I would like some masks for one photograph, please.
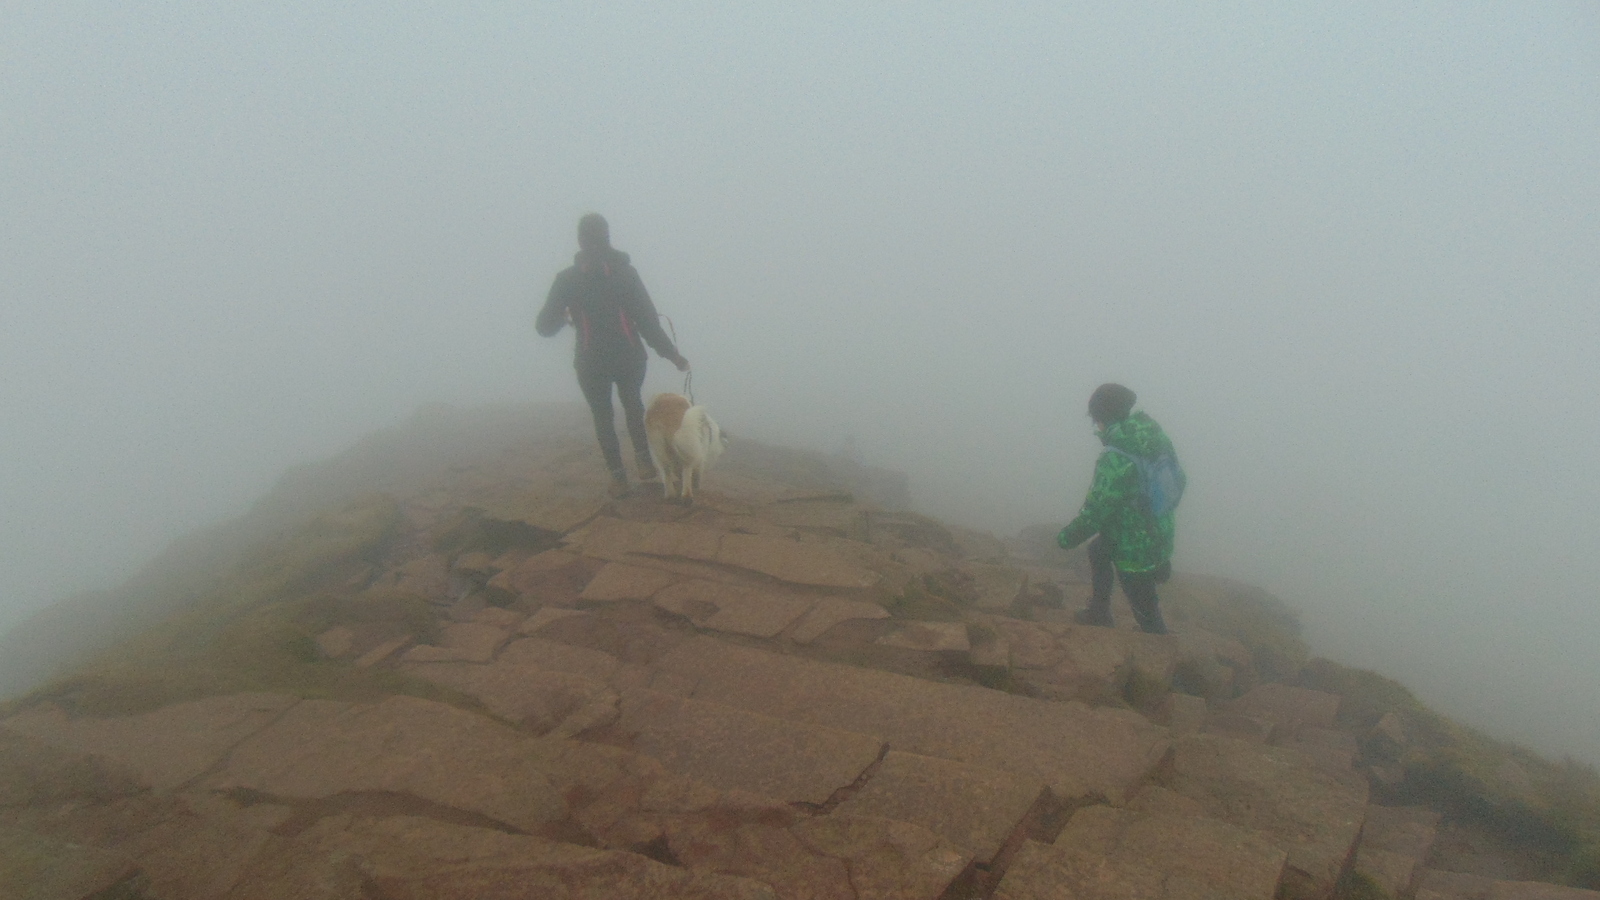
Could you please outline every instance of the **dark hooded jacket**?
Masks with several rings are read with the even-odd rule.
[[[1098,533],[1107,542],[1113,562],[1119,571],[1131,573],[1151,572],[1169,561],[1174,548],[1175,520],[1172,512],[1157,517],[1152,513],[1145,498],[1137,466],[1127,456],[1107,450],[1101,453],[1095,467],[1092,487],[1078,515],[1058,536],[1058,545],[1069,550]],[[1105,427],[1101,437],[1103,444],[1147,460],[1172,451],[1172,444],[1157,423],[1142,411]]]
[[[657,312],[637,272],[630,264],[628,254],[609,248],[597,251],[581,251],[575,255],[575,265],[557,274],[547,299],[536,320],[537,333],[547,337],[555,335],[570,320],[576,329],[575,366],[580,369],[615,369],[642,364],[646,360],[645,341],[664,358],[677,359],[677,349],[661,327]]]

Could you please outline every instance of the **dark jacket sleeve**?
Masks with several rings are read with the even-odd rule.
[[[537,331],[541,336],[550,337],[559,332],[566,325],[569,299],[566,273],[558,274],[552,285],[545,304],[538,314],[535,325]]]
[[[678,350],[661,326],[659,316],[637,270],[629,267],[630,288],[627,293],[628,315],[641,336],[661,357],[671,360],[678,359]]]

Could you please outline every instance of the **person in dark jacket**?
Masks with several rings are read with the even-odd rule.
[[[1093,536],[1088,548],[1093,584],[1090,605],[1075,617],[1080,624],[1113,626],[1110,602],[1114,582],[1119,578],[1139,626],[1146,633],[1167,634],[1155,587],[1170,577],[1175,531],[1174,514],[1154,515],[1145,497],[1137,466],[1130,456],[1151,459],[1173,451],[1171,443],[1158,424],[1144,412],[1131,412],[1137,396],[1121,384],[1106,383],[1095,390],[1089,402],[1089,414],[1106,449],[1098,456],[1092,486],[1078,516],[1058,534],[1058,546],[1070,550]]]
[[[620,400],[642,481],[656,478],[644,424],[644,406],[641,395],[647,360],[645,343],[683,372],[690,366],[661,327],[656,309],[628,255],[611,247],[608,221],[595,212],[581,218],[578,225],[579,250],[572,265],[557,275],[535,325],[540,336],[552,337],[570,322],[576,330],[575,364],[579,385],[592,412],[597,438],[613,482],[612,493],[626,494],[628,483],[614,421],[612,398],[613,384]]]

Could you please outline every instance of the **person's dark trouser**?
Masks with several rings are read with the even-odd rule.
[[[1113,622],[1110,604],[1114,582],[1119,578],[1139,627],[1147,633],[1166,634],[1167,630],[1159,608],[1159,599],[1156,592],[1157,578],[1155,573],[1131,573],[1118,571],[1111,558],[1110,549],[1102,537],[1097,536],[1089,544],[1087,549],[1092,571],[1092,593],[1086,618],[1094,622],[1109,625]]]
[[[645,359],[616,362],[609,365],[591,363],[579,366],[577,372],[580,387],[593,415],[596,434],[608,469],[614,479],[626,479],[619,441],[615,429],[611,392],[614,383],[623,409],[628,432],[637,456],[641,458],[649,458],[649,447],[644,421],[644,406],[641,394],[646,368]]]

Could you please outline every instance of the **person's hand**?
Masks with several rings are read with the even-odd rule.
[[[672,360],[677,369],[681,372],[688,372],[690,369],[690,364],[688,360],[680,354],[679,356]]]

